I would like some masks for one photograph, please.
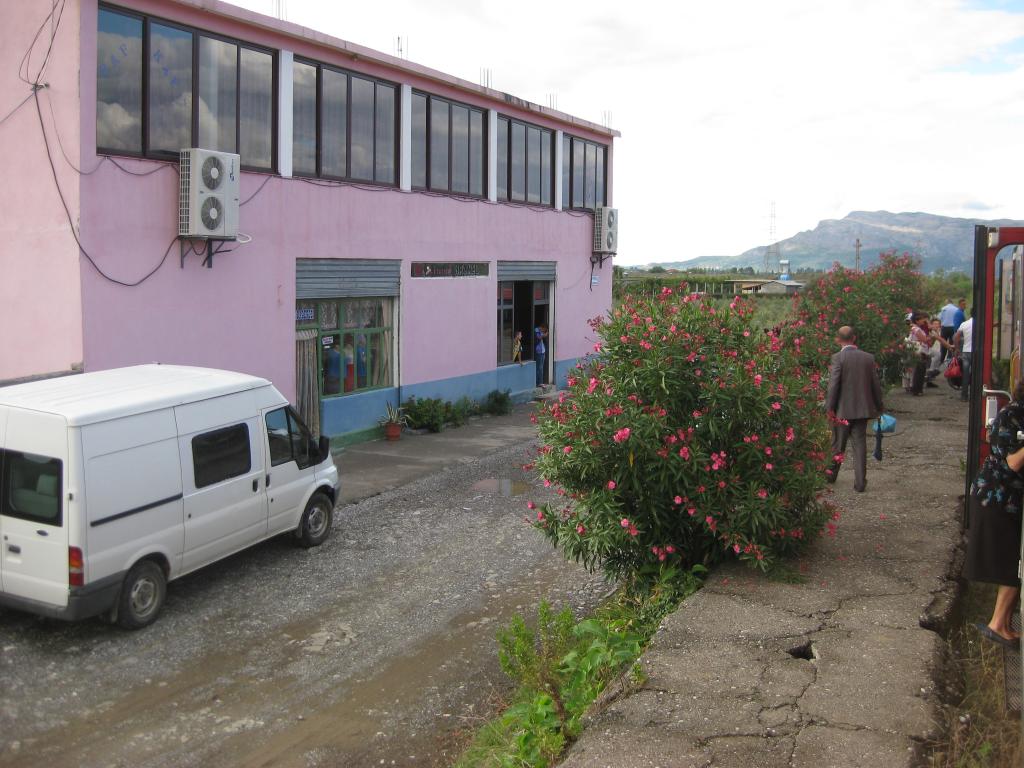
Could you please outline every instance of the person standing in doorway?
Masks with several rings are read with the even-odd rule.
[[[836,340],[841,350],[832,356],[827,402],[828,413],[833,423],[832,451],[833,463],[828,480],[834,482],[846,450],[847,441],[852,438],[854,461],[854,491],[862,492],[866,491],[866,427],[868,420],[877,417],[884,409],[881,385],[874,356],[857,348],[855,330],[850,326],[842,326],[837,333]]]
[[[972,367],[973,333],[973,309],[967,314],[971,316],[960,325],[954,335],[953,343],[956,347],[962,345],[960,358],[961,358],[962,381],[960,393],[960,399],[966,403],[969,399],[969,391]]]
[[[539,387],[545,383],[546,363],[546,352],[547,350],[545,341],[548,336],[547,328],[543,325],[540,325],[535,328],[535,354],[536,376],[536,386]]]
[[[964,572],[969,580],[999,585],[990,622],[975,625],[982,635],[998,644],[1020,651],[1020,634],[1012,629],[1011,622],[1020,593],[1021,582],[1018,569],[1021,541],[1021,516],[1024,505],[1024,443],[1021,439],[1024,428],[1024,382],[1017,382],[1011,402],[997,414],[989,430],[990,451],[972,485],[967,500],[969,517],[968,540]]]

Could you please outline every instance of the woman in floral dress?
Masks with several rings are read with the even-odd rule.
[[[1020,595],[1021,580],[1018,576],[1018,563],[1021,553],[1021,517],[1024,500],[1024,381],[1017,384],[1012,401],[998,413],[989,431],[990,454],[986,459],[973,484],[967,500],[969,507],[969,525],[965,575],[969,580],[999,584],[992,618],[987,625],[977,623],[978,630],[991,640],[1012,648],[1019,648],[1020,634],[1011,629],[1011,619]]]

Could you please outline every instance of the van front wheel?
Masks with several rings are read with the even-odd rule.
[[[309,548],[319,545],[326,539],[330,531],[333,513],[333,504],[327,496],[321,493],[315,493],[309,500],[301,520],[298,532],[298,540],[301,547]]]
[[[127,629],[139,629],[152,623],[157,617],[162,607],[166,593],[166,580],[163,570],[152,560],[144,560],[135,564],[129,572],[122,587],[119,599],[117,621],[120,626]]]

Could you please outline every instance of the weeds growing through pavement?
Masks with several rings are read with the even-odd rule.
[[[962,679],[963,693],[962,700],[946,709],[946,739],[931,745],[929,768],[998,768],[1024,765],[1019,713],[1006,713],[1003,651],[1001,647],[981,637],[971,624],[976,621],[987,621],[994,600],[995,588],[990,585],[971,583],[964,598],[964,622],[953,631],[950,640],[956,659],[956,670]]]

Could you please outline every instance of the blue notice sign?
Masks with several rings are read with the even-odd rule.
[[[315,307],[303,307],[296,309],[296,322],[302,323],[305,322],[313,322],[315,319]]]

